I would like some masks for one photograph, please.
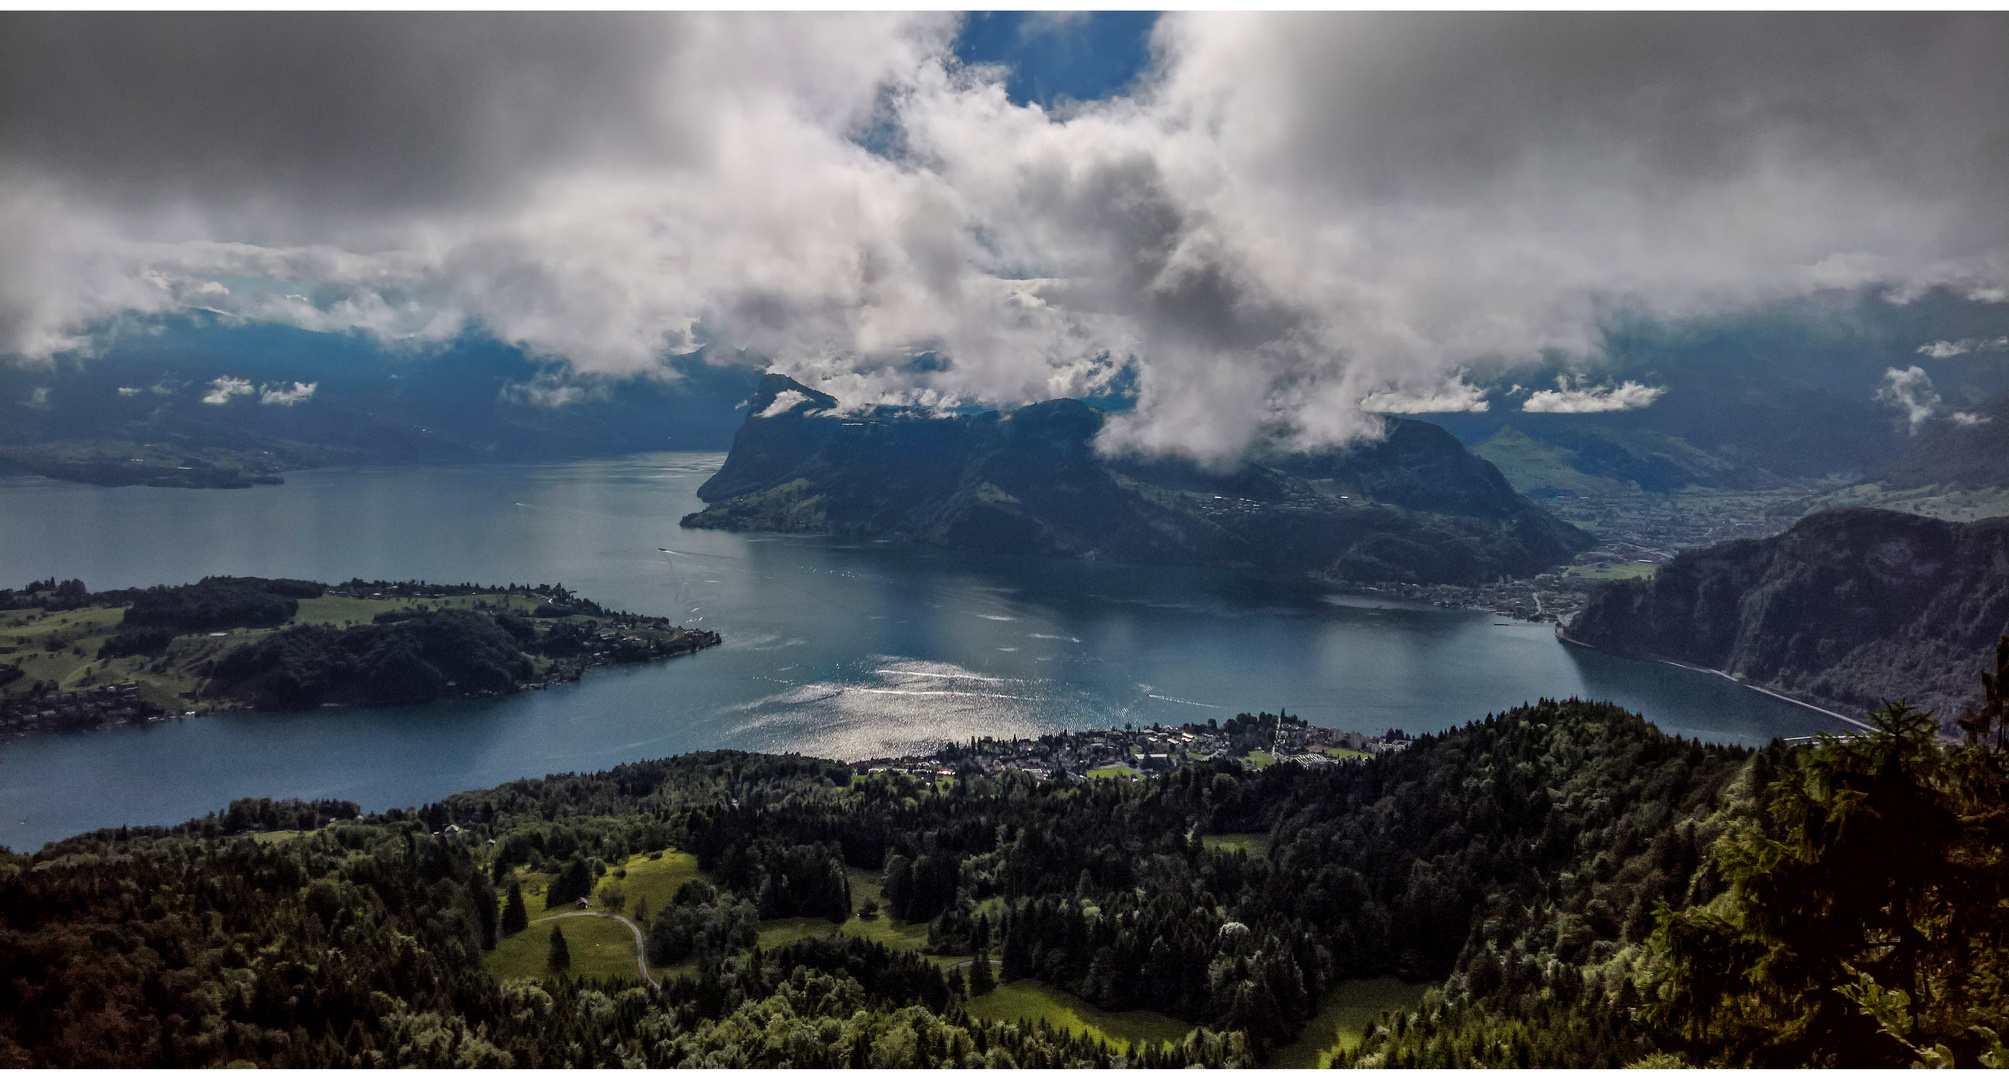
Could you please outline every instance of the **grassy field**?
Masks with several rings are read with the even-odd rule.
[[[546,895],[550,874],[518,872],[531,925],[524,931],[502,940],[484,963],[495,978],[544,975],[551,922],[537,922],[547,914]],[[624,913],[633,916],[638,900],[645,900],[650,915],[667,905],[682,882],[701,876],[692,854],[665,850],[657,860],[635,854],[623,866],[627,877],[603,876],[595,886],[595,896],[608,885],[617,885],[626,897]],[[568,918],[560,920],[573,958],[573,975],[633,974],[636,952],[632,934],[616,919]],[[677,971],[655,972],[659,978]]]
[[[841,932],[841,927],[827,918],[817,917],[798,917],[792,918],[765,920],[761,923],[758,943],[761,948],[771,950],[811,937],[825,936]]]
[[[1327,756],[1340,759],[1355,758],[1365,759],[1372,758],[1373,754],[1363,751],[1344,748],[1326,748],[1324,752]]]
[[[1242,834],[1227,834],[1207,835],[1202,838],[1203,845],[1210,849],[1239,851],[1258,856],[1267,856],[1270,842],[1265,834],[1244,833]]]
[[[646,901],[647,911],[652,914],[669,905],[677,890],[684,882],[703,877],[692,854],[672,850],[662,852],[660,858],[651,859],[644,855],[632,855],[622,866],[627,876],[616,879],[611,873],[596,884],[596,892],[611,885],[619,888],[626,898],[625,912],[631,915],[636,911],[638,901]]]
[[[1260,769],[1276,764],[1277,758],[1268,752],[1259,750],[1249,752],[1244,759],[1246,765],[1250,767]]]
[[[1085,774],[1092,779],[1134,778],[1139,775],[1138,770],[1125,765],[1112,765],[1090,770]]]
[[[1430,984],[1404,982],[1393,978],[1345,981],[1329,991],[1322,1002],[1320,1010],[1307,1024],[1300,1039],[1278,1050],[1270,1063],[1275,1068],[1326,1068],[1337,1051],[1357,1045],[1369,1027],[1387,1010],[1415,1008]]]
[[[1966,490],[1937,485],[1914,489],[1887,489],[1877,483],[1866,483],[1831,492],[1810,504],[1809,510],[1856,506],[1866,506],[1919,514],[1951,521],[1966,522],[2009,514],[2009,490],[1997,489]]]
[[[12,613],[0,623],[0,662],[21,668],[24,675],[0,688],[0,696],[25,695],[33,684],[42,681],[55,682],[63,691],[134,680],[150,659],[143,657],[127,657],[109,661],[97,661],[97,653],[123,619],[124,608],[88,608],[64,612],[29,611]],[[141,680],[148,690],[147,699],[166,708],[176,702],[179,692],[193,688],[193,681],[145,675]],[[165,684],[157,689],[151,683]]]
[[[843,933],[877,942],[892,948],[918,951],[927,943],[927,928],[925,924],[906,924],[882,911],[870,920],[855,915],[841,927]],[[847,867],[854,913],[868,903],[886,904],[877,872]]]
[[[1043,1019],[1055,1028],[1102,1039],[1124,1049],[1147,1041],[1179,1043],[1196,1026],[1146,1009],[1113,1014],[1097,1008],[1071,994],[1033,980],[1022,979],[1003,985],[990,993],[965,1003],[969,1014],[983,1019],[1005,1021],[1028,1021]]]
[[[1658,566],[1642,562],[1627,562],[1619,563],[1605,562],[1575,565],[1566,569],[1565,576],[1590,581],[1631,580],[1644,580],[1654,578]]]
[[[549,937],[554,925],[563,930],[572,962],[570,972],[575,977],[636,976],[634,937],[626,925],[612,918],[578,917],[555,917],[542,921],[533,921],[527,930],[499,941],[497,949],[485,955],[484,966],[497,980],[515,977],[542,977],[548,974]]]

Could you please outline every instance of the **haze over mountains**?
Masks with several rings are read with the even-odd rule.
[[[585,378],[473,334],[444,349],[421,352],[381,347],[358,334],[315,332],[268,324],[221,326],[202,316],[161,325],[158,333],[125,334],[102,356],[45,366],[0,365],[0,469],[95,483],[147,483],[172,486],[240,486],[293,468],[349,463],[390,464],[542,460],[654,450],[723,448],[757,376],[743,365],[715,364],[699,353],[666,359],[654,375],[611,380]]]

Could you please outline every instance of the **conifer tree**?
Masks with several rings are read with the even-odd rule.
[[[971,997],[978,997],[989,993],[996,988],[997,983],[987,949],[979,951],[971,966],[969,981],[969,992]]]
[[[527,929],[528,923],[527,911],[522,894],[520,882],[512,876],[508,886],[507,895],[501,918],[500,931],[502,936],[510,936]]]
[[[571,962],[568,945],[560,927],[554,925],[549,939],[550,945],[547,961],[547,968],[554,973],[561,973],[569,971]]]

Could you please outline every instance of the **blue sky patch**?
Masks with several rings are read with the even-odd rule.
[[[971,12],[953,46],[956,57],[968,64],[1003,64],[1011,69],[1006,89],[1013,104],[1037,103],[1047,108],[1068,100],[1093,101],[1127,92],[1150,61],[1149,36],[1158,16],[1157,12],[1006,12]]]

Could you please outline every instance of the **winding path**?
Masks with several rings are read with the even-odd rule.
[[[606,912],[588,911],[573,911],[547,915],[532,920],[532,924],[564,918],[589,917],[614,919],[629,929],[634,937],[636,949],[636,965],[641,976],[651,987],[660,989],[660,984],[648,971],[645,956],[645,942],[643,932],[639,926],[625,916]]]

